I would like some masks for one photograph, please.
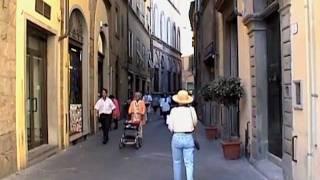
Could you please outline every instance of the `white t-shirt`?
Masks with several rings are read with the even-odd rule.
[[[150,95],[145,95],[143,99],[144,99],[145,104],[151,104],[152,100],[152,96]]]
[[[194,127],[196,126],[197,122],[198,121],[196,112],[194,108],[192,107],[177,107],[172,109],[167,121],[168,127],[170,131],[175,132],[190,132],[194,131]]]
[[[112,114],[112,111],[116,108],[114,104],[110,98],[106,98],[105,100],[102,98],[100,98],[95,105],[95,109],[99,112],[99,115],[104,114]]]
[[[170,107],[171,109],[169,102],[170,101],[166,101],[165,100],[161,101],[160,105],[161,109],[163,112],[167,112],[170,111]]]

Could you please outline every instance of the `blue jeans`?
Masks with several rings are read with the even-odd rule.
[[[194,157],[194,142],[192,134],[176,133],[175,133],[172,138],[172,144],[171,142],[172,150],[173,164],[174,176],[174,180],[182,180],[186,178],[182,178],[182,166],[183,160],[186,170],[186,172],[187,180],[193,180],[193,175],[194,163],[193,165]]]

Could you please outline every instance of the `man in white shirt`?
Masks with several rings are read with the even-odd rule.
[[[109,138],[109,131],[112,118],[112,113],[115,108],[116,108],[114,104],[111,99],[107,97],[107,93],[108,93],[106,89],[103,89],[102,92],[102,97],[99,99],[95,105],[95,109],[97,112],[99,119],[100,122],[102,126],[103,134],[103,144],[105,144],[108,142]]]
[[[151,97],[150,93],[148,93],[144,95],[143,99],[146,106],[145,119],[146,122],[148,122],[149,114],[151,106],[150,108],[150,106],[152,102],[152,95]]]
[[[161,113],[164,119],[164,122],[166,125],[167,121],[166,123],[167,119],[168,114],[169,115],[171,107],[170,105],[171,99],[165,94],[160,103],[161,111],[163,113]]]

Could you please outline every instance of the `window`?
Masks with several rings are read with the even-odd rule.
[[[145,47],[146,46],[142,45],[142,56],[143,60],[142,58],[143,64],[144,68],[146,64],[145,61],[146,63],[145,51]]]
[[[117,6],[115,10],[116,11],[115,20],[115,32],[116,36],[119,36],[120,25],[119,10]]]
[[[140,50],[140,42],[138,38],[136,41],[136,56],[137,64],[140,64],[140,56],[139,58]]]
[[[167,33],[167,37],[166,41],[169,45],[170,43],[170,36],[171,32],[170,34],[171,30],[170,31],[171,27],[170,18],[168,18],[167,21],[167,30],[166,28]]]
[[[140,18],[140,3],[138,0],[136,3],[136,13],[139,18]]]
[[[132,57],[133,53],[133,35],[131,31],[127,31],[129,32],[128,37],[128,41],[129,53],[129,57]]]
[[[139,52],[140,52],[140,40],[138,38],[136,42],[137,43],[136,46],[136,51]]]
[[[145,58],[145,47],[146,46],[142,45],[142,57]]]
[[[155,36],[156,34],[157,29],[155,28],[157,28],[156,23],[157,25],[157,21],[158,17],[157,19],[158,11],[157,6],[155,3],[153,10],[153,12],[152,17],[153,15],[152,20],[152,31]]]
[[[164,31],[164,27],[163,29],[164,24],[163,20],[164,22],[164,12],[161,12],[160,21],[160,35],[159,37],[162,41],[164,39],[163,37]]]
[[[121,36],[124,37],[124,18],[125,17],[121,16]]]
[[[176,47],[176,26],[174,22],[172,32],[172,41],[171,45],[174,47]]]
[[[176,44],[178,50],[180,51],[181,49],[180,45],[181,43],[180,34],[180,30],[178,26],[177,37],[177,44],[176,42],[177,46]]]

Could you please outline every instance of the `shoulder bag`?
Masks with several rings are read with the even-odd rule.
[[[194,141],[194,145],[197,150],[200,150],[200,145],[196,135],[196,132],[194,132],[193,135]],[[189,108],[190,110],[190,112],[192,120],[194,119],[194,118],[191,108]],[[196,131],[196,127],[194,127],[194,131]]]

